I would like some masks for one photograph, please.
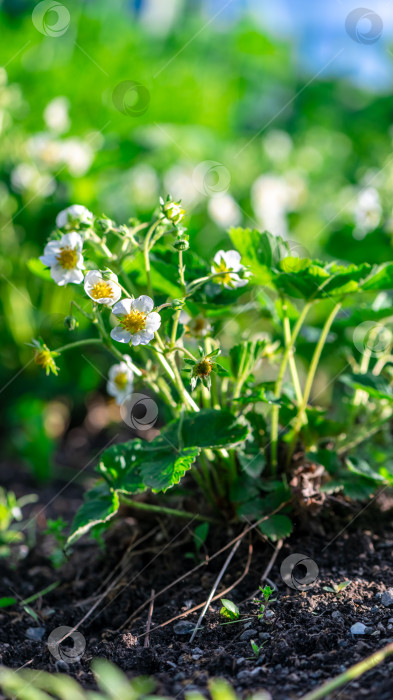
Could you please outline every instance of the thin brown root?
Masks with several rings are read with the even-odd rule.
[[[152,589],[151,594],[151,603],[150,603],[148,616],[146,629],[146,633],[144,643],[144,647],[149,647],[150,641],[150,632],[153,612],[154,606],[154,599],[155,593],[154,589]]]

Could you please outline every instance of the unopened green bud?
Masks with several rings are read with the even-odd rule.
[[[104,234],[109,232],[113,227],[113,223],[110,219],[106,218],[96,218],[94,222],[94,227],[97,233],[99,233]]]
[[[188,250],[190,246],[188,241],[184,239],[180,239],[176,241],[175,241],[173,245],[176,250],[179,251],[186,251]]]
[[[64,322],[65,327],[70,331],[72,331],[79,327],[79,323],[76,317],[72,315],[70,315],[65,317]]]
[[[185,302],[181,299],[173,299],[170,305],[172,309],[177,310],[179,310],[183,308]]]

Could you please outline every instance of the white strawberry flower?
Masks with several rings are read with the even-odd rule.
[[[216,253],[211,270],[212,273],[218,275],[212,280],[217,284],[221,285],[227,289],[233,289],[245,286],[248,282],[248,278],[249,274],[246,270],[245,266],[240,263],[241,257],[237,250],[225,251],[221,250]],[[238,274],[242,272],[244,276]]]
[[[73,228],[77,227],[80,223],[87,224],[91,224],[93,221],[93,213],[88,210],[84,205],[72,205],[67,208],[59,212],[56,218],[56,224],[57,228],[62,228],[66,227]]]
[[[124,360],[112,366],[109,371],[108,376],[109,377],[106,388],[109,395],[114,397],[118,405],[121,405],[126,398],[132,394],[133,390],[133,383],[134,373],[130,366],[131,359],[128,355],[124,355]]]
[[[121,296],[121,289],[117,282],[118,282],[118,278],[114,273],[110,273],[104,276],[99,270],[92,270],[86,274],[84,282],[84,288],[89,297],[96,303],[111,306],[119,300]]]
[[[45,247],[43,256],[39,258],[44,265],[50,267],[52,279],[61,287],[69,283],[80,284],[83,280],[83,276],[82,269],[84,269],[82,251],[83,241],[81,235],[75,232],[71,232],[63,235],[61,239],[49,241]]]
[[[155,304],[149,296],[143,295],[135,299],[126,298],[120,301],[113,307],[112,312],[119,321],[119,325],[112,329],[111,336],[113,340],[124,343],[129,343],[132,345],[147,344],[154,338],[154,334],[161,325],[161,320],[160,315],[152,310]]]

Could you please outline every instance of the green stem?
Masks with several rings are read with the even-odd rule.
[[[151,280],[151,272],[149,254],[151,247],[150,243],[154,232],[158,225],[163,222],[158,218],[152,225],[149,229],[145,237],[143,250],[144,252],[144,259],[145,267],[147,278],[147,287],[148,293],[152,298],[153,292]]]
[[[334,678],[326,682],[318,688],[305,695],[301,700],[320,700],[332,692],[344,685],[358,678],[367,671],[372,669],[383,661],[393,653],[393,642],[391,642],[375,653],[374,652],[363,660],[355,664],[345,671]]]
[[[76,341],[60,347],[56,349],[56,352],[62,352],[78,347],[90,344],[103,344],[103,342],[101,338],[90,338],[92,339],[87,339]]]
[[[318,342],[314,351],[307,377],[302,401],[299,407],[295,423],[294,433],[288,453],[287,466],[290,463],[302,425],[304,421],[305,412],[308,404],[316,372],[325,343],[331,327],[335,318],[343,303],[339,302],[334,307],[328,317],[324,325]]]
[[[120,493],[120,501],[126,505],[138,509],[161,514],[183,518],[213,523],[218,523],[219,521],[209,517],[182,510],[179,510],[132,500],[124,495]]]
[[[293,356],[293,348],[302,325],[313,302],[308,302],[304,307],[293,329],[292,334],[288,335],[288,329],[285,329],[286,308],[285,304],[283,305],[284,319],[284,331],[285,347],[280,367],[275,386],[275,397],[280,398],[283,380],[288,362],[291,355]],[[278,432],[279,424],[279,405],[277,404],[272,407],[271,428],[271,460],[272,470],[275,475],[277,469]]]

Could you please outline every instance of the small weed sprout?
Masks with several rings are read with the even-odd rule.
[[[323,589],[324,590],[328,592],[333,593],[336,595],[338,595],[348,587],[352,582],[350,581],[345,581],[338,584],[335,584],[333,581],[331,586],[324,586]]]
[[[270,599],[274,591],[269,585],[263,587],[259,585],[259,589],[262,595],[262,599],[255,599],[254,603],[255,602],[259,604],[258,619],[259,620],[263,619],[265,615],[269,602],[274,602],[272,601],[276,599]]]
[[[227,599],[221,599],[222,606],[220,610],[220,614],[224,617],[232,621],[239,620],[240,614],[238,606],[234,602]]]

